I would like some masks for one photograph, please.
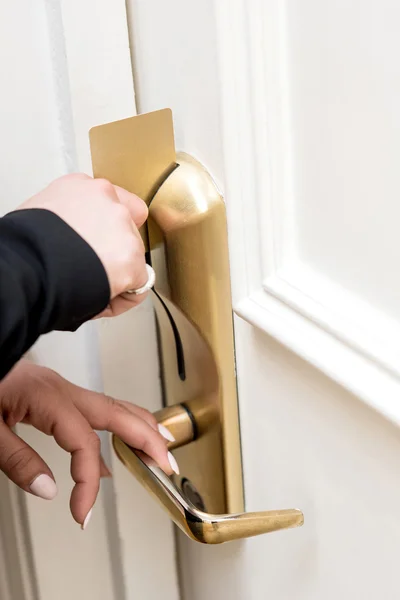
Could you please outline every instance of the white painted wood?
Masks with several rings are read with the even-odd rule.
[[[0,22],[2,42],[5,50],[0,61],[3,86],[1,122],[3,144],[1,157],[2,179],[1,211],[5,212],[11,209],[59,175],[79,168],[75,153],[75,138],[68,112],[69,98],[65,64],[66,58],[58,2],[38,2],[34,5],[20,1],[2,5]],[[5,542],[7,547],[12,548],[18,543],[18,553],[14,552],[11,566],[14,575],[24,563],[24,551],[31,555],[27,564],[33,568],[30,575],[37,585],[37,597],[46,600],[95,595],[108,600],[114,597],[114,580],[110,562],[103,497],[99,498],[98,511],[93,520],[93,526],[84,537],[68,512],[68,497],[71,486],[68,459],[48,438],[29,428],[19,428],[18,432],[46,458],[55,473],[60,492],[56,501],[50,504],[25,495],[20,496],[22,513],[17,511],[17,503],[7,505],[18,512],[7,517],[18,524],[20,515],[25,513],[26,523],[18,540],[12,539],[17,529],[8,530]],[[39,343],[32,355],[45,364],[57,367],[60,373],[74,381],[88,387],[97,387],[98,370],[91,358],[94,349],[90,327],[75,335],[59,334],[48,336]],[[17,579],[11,589],[15,597],[20,597],[16,591]],[[2,506],[5,498],[2,493]]]
[[[397,205],[392,199],[398,186],[397,169],[377,168],[376,153],[392,156],[398,154],[395,122],[385,109],[390,87],[395,85],[396,64],[391,64],[389,51],[397,39],[391,29],[372,67],[351,88],[352,97],[346,103],[342,97],[357,66],[361,71],[375,13],[372,0],[370,12],[355,6],[346,17],[346,36],[351,23],[361,22],[357,44],[346,49],[352,58],[346,70],[335,52],[344,8],[340,2],[328,9],[322,3],[308,2],[299,9],[297,3],[284,4],[271,0],[249,4],[238,1],[227,4],[221,2],[216,5],[220,26],[221,82],[228,176],[226,180],[232,238],[234,306],[238,314],[283,342],[331,376],[351,389],[376,409],[398,422],[400,417],[400,372],[398,358],[400,349],[399,318],[388,306],[395,304],[398,292],[396,247]],[[385,136],[385,145],[373,149],[360,132],[361,124],[367,129],[374,116]],[[382,14],[377,26],[381,36],[386,20],[396,16],[389,4],[379,9]],[[319,341],[310,352],[309,335],[299,336],[298,331],[312,332],[316,325]],[[385,197],[388,208],[384,210],[376,190],[380,181],[390,192]],[[350,366],[349,355],[361,366],[364,376]],[[376,98],[373,93],[377,76],[383,86]],[[340,340],[342,360],[338,361],[334,350]],[[388,220],[394,226],[393,232],[384,228]],[[372,179],[360,176],[362,166]],[[356,117],[358,125],[354,132],[351,125]],[[313,246],[313,255],[304,249]]]
[[[218,91],[215,86],[218,74],[215,20],[212,0],[205,0],[201,3],[194,0],[174,0],[170,2],[162,2],[158,0],[127,0],[128,19],[131,36],[132,63],[134,71],[137,106],[138,112],[148,112],[164,107],[169,107],[173,110],[176,147],[180,150],[190,146],[192,155],[196,156],[204,165],[217,165],[216,173],[218,177],[222,172],[222,160],[220,130],[221,126],[219,108],[216,102]],[[185,82],[184,88],[180,82]]]
[[[90,171],[90,162],[87,131],[94,125],[131,116],[136,112],[130,56],[128,33],[124,2],[96,4],[89,0],[79,4],[79,20],[75,5],[65,1],[61,3],[71,103],[71,118],[74,128],[79,164]],[[141,493],[131,476],[119,463],[111,451],[107,439],[105,452],[114,473],[113,482],[106,482],[106,513],[110,551],[109,556],[114,574],[115,597],[130,600],[140,594],[151,600],[159,597],[161,579],[165,600],[176,600],[178,592],[175,563],[174,541],[171,524]],[[101,384],[107,394],[138,403],[154,411],[161,407],[161,400],[158,373],[157,345],[154,326],[154,316],[151,304],[147,304],[113,322],[100,323],[100,344]],[[159,578],[153,578],[153,563],[160,563]],[[81,52],[84,44],[87,52]],[[113,509],[117,515],[113,519]],[[148,372],[144,367],[148,363]]]
[[[75,134],[79,165],[86,170],[91,170],[87,131],[95,125],[131,116],[136,113],[126,14],[124,1],[95,3],[91,0],[79,3],[79,16],[77,20],[77,4],[61,1],[71,103],[71,118]],[[110,559],[114,575],[115,598],[128,600],[142,596],[152,600],[159,598],[161,581],[165,600],[176,600],[178,596],[173,532],[171,525],[158,508],[149,503],[127,470],[121,466],[111,449],[108,437],[104,442],[104,451],[113,472],[113,482],[105,482],[105,511],[107,522]],[[115,321],[104,321],[99,324],[100,360],[101,369],[99,385],[107,394],[140,404],[153,411],[161,407],[160,384],[158,374],[158,358],[153,309],[150,302]],[[153,563],[159,564],[159,577],[154,578]]]
[[[60,174],[73,171],[91,171],[88,131],[93,125],[130,116],[135,113],[135,105],[124,0],[112,2],[87,0],[72,3],[61,0],[41,0],[32,4],[20,0],[0,7],[0,30],[4,51],[0,60],[2,83],[2,109],[0,116],[3,143],[0,152],[2,175],[1,212],[6,213]],[[59,489],[58,498],[50,504],[17,492],[8,480],[2,479],[0,522],[9,526],[2,527],[0,539],[0,597],[27,600],[69,600],[73,597],[112,600],[130,600],[142,589],[142,597],[159,598],[160,585],[153,581],[154,595],[146,596],[145,582],[150,580],[154,560],[161,562],[166,553],[172,557],[164,562],[169,575],[163,581],[163,596],[176,600],[177,587],[174,563],[174,542],[170,524],[164,520],[157,529],[151,526],[144,533],[147,545],[138,539],[143,511],[152,523],[151,509],[147,512],[147,498],[141,504],[138,496],[131,502],[130,476],[115,464],[115,479],[103,483],[90,526],[83,534],[69,515],[68,501],[72,485],[69,473],[69,459],[51,440],[31,428],[20,426],[18,431],[49,463],[55,474]],[[72,381],[85,387],[101,390],[103,385],[96,324],[83,327],[75,334],[52,334],[42,339],[30,353],[34,360],[53,368]],[[145,323],[149,323],[149,330],[136,347],[137,355],[128,372],[135,378],[136,388],[121,390],[112,374],[112,365],[119,362],[120,350],[107,358],[104,381],[107,390],[143,404],[159,401],[157,376],[150,378],[151,390],[142,385],[140,354],[154,352],[148,361],[150,370],[156,368],[153,310],[148,306],[128,317],[129,325],[123,336],[118,324],[108,323],[108,330],[121,333],[118,343],[123,347],[124,339],[136,337]],[[108,438],[103,436],[106,460],[112,461]]]
[[[105,0],[94,2],[90,0],[83,0],[71,2],[67,0],[59,0],[59,16],[63,28],[66,76],[67,80],[64,85],[68,87],[70,94],[70,112],[71,126],[74,136],[78,166],[85,172],[91,173],[91,166],[88,131],[95,125],[132,116],[136,113],[125,4],[124,0],[113,0],[112,6]],[[53,39],[58,38],[56,28],[51,27]],[[61,81],[61,94],[63,86]]]
[[[362,3],[280,0],[229,0],[173,2],[130,0],[135,40],[135,83],[142,112],[170,104],[173,110],[179,148],[200,157],[223,187],[227,201],[234,307],[249,324],[237,317],[235,332],[247,510],[297,506],[305,510],[305,528],[214,548],[195,545],[180,535],[180,565],[184,600],[205,600],[209,598],[297,600],[398,598],[396,557],[400,546],[400,532],[396,524],[400,489],[398,481],[399,430],[384,418],[399,424],[399,304],[397,224],[399,220],[398,197],[398,67],[400,11],[395,2],[370,0]],[[201,109],[193,98],[206,70]],[[218,123],[210,135],[208,122]],[[213,62],[218,52],[218,71]]]
[[[397,560],[400,538],[397,515],[400,492],[398,473],[400,442],[398,429],[311,366],[257,329],[236,319],[236,340],[243,455],[247,511],[298,506],[304,510],[305,522],[303,528],[216,547],[205,548],[184,540],[181,562],[184,575],[183,600],[203,600],[222,597],[232,600],[283,600],[294,598],[301,600],[328,600],[362,598],[368,600],[379,598],[394,600],[398,597]]]
[[[37,588],[32,560],[32,555],[27,524],[26,508],[23,499],[23,493],[15,486],[10,485],[9,481],[4,474],[0,472],[0,599],[5,600],[12,600],[16,597],[20,600],[35,600],[37,596]]]
[[[157,600],[162,596],[166,600],[178,600],[179,596],[173,531],[171,523],[163,511],[155,504],[122,464],[113,456],[113,476],[115,488],[115,499],[118,516],[118,536],[121,543],[120,559],[125,583],[125,596],[127,600],[135,600],[140,597],[149,600]],[[146,301],[129,313],[110,321],[104,321],[101,325],[101,361],[105,392],[110,395],[130,401],[156,412],[161,406],[161,395],[154,314],[151,301]]]

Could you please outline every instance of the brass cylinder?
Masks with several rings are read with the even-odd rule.
[[[218,423],[218,412],[215,403],[209,398],[199,398],[189,401],[184,404],[175,404],[157,411],[154,415],[159,423],[166,427],[172,434],[175,438],[175,442],[169,442],[168,447],[172,450],[188,444],[200,437]]]
[[[192,420],[187,410],[180,404],[176,404],[157,411],[154,415],[159,423],[167,428],[175,438],[175,442],[168,442],[168,448],[172,450],[188,444],[194,440],[195,436],[195,432]]]

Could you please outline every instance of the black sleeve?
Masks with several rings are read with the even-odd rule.
[[[109,304],[110,290],[107,275],[101,262],[90,246],[71,228],[61,219],[50,211],[38,209],[32,209],[13,212],[0,219],[0,380],[41,335],[52,330],[63,330],[74,331],[83,323],[101,312]]]

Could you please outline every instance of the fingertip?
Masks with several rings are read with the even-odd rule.
[[[134,196],[130,200],[129,206],[128,207],[131,214],[133,220],[135,224],[138,229],[145,223],[148,217],[149,211],[148,207],[144,201],[139,197],[135,195],[131,195]]]
[[[140,228],[146,221],[148,217],[149,212],[148,207],[145,203],[144,201],[139,198],[137,198],[138,204],[136,208],[136,214],[135,223],[138,228]]]
[[[99,486],[98,486],[96,491],[87,489],[86,485],[78,482],[73,489],[71,494],[70,505],[70,511],[75,521],[82,527],[95,503],[97,497]]]

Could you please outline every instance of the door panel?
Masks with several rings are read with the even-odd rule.
[[[219,547],[203,547],[179,536],[178,558],[183,600],[225,598],[236,600],[288,599],[311,600],[361,597],[367,599],[398,597],[397,558],[400,541],[397,513],[400,497],[398,478],[400,404],[399,399],[398,216],[398,70],[400,10],[392,1],[358,3],[279,0],[128,0],[128,15],[137,99],[141,113],[167,106],[173,108],[177,147],[199,158],[220,184],[227,203],[233,297],[246,510],[257,510],[296,505],[305,511],[305,527]],[[9,53],[1,63],[6,92],[4,98],[3,211],[9,210],[52,178],[69,170],[89,169],[87,132],[92,125],[129,116],[135,112],[123,0],[113,3],[85,0],[78,6],[63,1],[38,3],[33,12],[19,2],[8,5],[0,21]],[[36,499],[22,497],[20,513],[27,522],[20,532],[11,526],[14,548],[23,548],[30,558],[22,562],[18,579],[7,578],[4,595],[25,586],[26,599],[35,594],[34,583],[23,584],[27,568],[42,600],[76,597],[163,598],[174,600],[179,596],[171,525],[114,459],[115,479],[100,496],[90,529],[82,536],[69,519],[66,504],[70,485],[66,458],[33,431],[21,431],[54,467],[61,489],[60,498],[49,508]],[[102,372],[107,392],[157,409],[161,403],[153,312],[149,302],[130,314],[102,326]],[[93,327],[73,336],[48,336],[34,350],[33,356],[83,385],[100,388],[100,370]],[[7,534],[2,530],[1,548],[7,547]],[[28,113],[26,105],[26,84],[30,89]]]
[[[286,3],[286,70],[290,88],[288,92],[288,111],[290,115],[293,170],[293,190],[296,256],[314,270],[353,293],[394,319],[400,316],[399,285],[387,287],[388,277],[397,278],[400,250],[397,240],[398,209],[396,200],[400,190],[397,159],[400,149],[399,135],[400,119],[397,109],[400,91],[398,83],[399,69],[396,57],[399,49],[398,28],[400,20],[400,7],[390,0],[349,3],[342,0],[333,3],[308,0],[299,4],[293,0]]]
[[[77,162],[74,150],[78,145],[84,155],[86,149],[74,137],[74,124],[69,109],[68,77],[64,42],[71,32],[63,28],[60,2],[47,3],[40,0],[34,4],[21,1],[0,4],[0,33],[2,48],[0,67],[2,86],[0,125],[2,140],[0,168],[2,189],[0,201],[1,215],[12,210],[55,178],[69,171],[83,169],[84,165]],[[92,592],[99,600],[114,599],[113,571],[109,561],[104,496],[100,493],[97,513],[93,520],[93,527],[85,537],[69,513],[68,500],[72,486],[68,457],[46,436],[31,428],[19,425],[16,431],[41,454],[55,474],[59,489],[59,496],[51,504],[24,493],[3,477],[1,485],[0,515],[2,545],[6,551],[4,570],[6,577],[0,584],[0,594],[3,599],[3,585],[8,583],[10,598],[15,599],[68,600],[72,597],[90,597]],[[44,337],[32,352],[32,357],[57,369],[63,375],[76,383],[94,388],[99,383],[93,328],[89,325],[76,334],[55,334]],[[119,92],[132,90],[132,80],[121,73],[119,79]],[[92,47],[94,41],[87,33],[85,46],[75,31],[74,43],[82,49]],[[81,122],[90,118],[85,106],[75,98]],[[95,118],[105,118],[107,110],[104,106]],[[79,12],[83,22],[84,18],[83,1]],[[71,78],[79,74],[76,64]],[[91,82],[97,79],[93,68]],[[108,104],[108,118],[113,113]],[[98,19],[105,16],[99,9]],[[114,18],[119,19],[117,6]]]
[[[181,568],[184,600],[201,600],[218,598],[238,600],[262,600],[270,598],[327,599],[362,597],[371,600],[384,597],[393,600],[399,595],[396,574],[400,531],[396,517],[400,493],[397,474],[400,451],[400,441],[397,428],[377,415],[356,398],[279,344],[242,321],[236,321],[238,374],[241,414],[242,443],[247,511],[285,505],[295,497],[306,518],[302,528],[213,548],[194,545],[181,536]]]
[[[122,465],[113,451],[111,460],[114,484],[113,499],[117,512],[118,529],[114,533],[118,539],[114,547],[119,550],[117,557],[123,575],[125,595],[124,600],[133,600],[137,598],[157,599],[162,591],[162,597],[166,600],[177,600],[179,597],[173,532],[172,525],[155,504],[150,501],[146,493]],[[154,312],[150,299],[132,311],[110,321],[103,321],[100,326],[100,341],[102,370],[105,393],[117,398],[123,398],[145,407],[153,412],[161,407],[161,392]]]
[[[0,208],[2,214],[13,209],[56,177],[72,171],[91,172],[88,131],[95,124],[131,116],[136,113],[124,0],[82,0],[78,3],[61,0],[29,2],[2,3],[0,10],[2,100],[0,118],[2,137],[1,157],[2,189]],[[152,508],[129,479],[125,484],[116,464],[114,480],[103,481],[89,528],[83,533],[69,513],[69,498],[72,487],[69,458],[50,438],[27,426],[17,426],[17,432],[41,454],[55,474],[59,491],[58,497],[50,503],[22,492],[4,477],[0,477],[0,596],[2,600],[68,600],[72,599],[127,600],[150,595],[174,600],[178,597],[174,555],[174,540],[171,525],[165,520],[149,532],[148,523],[157,524]],[[54,369],[71,381],[87,388],[101,390],[104,382],[108,392],[154,409],[160,400],[153,312],[148,303],[119,320],[105,324],[110,345],[102,366],[100,362],[97,324],[88,324],[74,334],[54,333],[43,337],[30,353],[32,359]],[[107,436],[101,434],[106,463],[111,460]],[[155,565],[160,579],[153,577]],[[125,368],[121,378],[118,365]],[[148,372],[142,367],[146,359]]]
[[[213,175],[220,178],[223,168],[222,142],[220,134],[221,124],[218,100],[218,60],[216,40],[217,33],[214,13],[213,0],[195,1],[176,0],[167,3],[156,0],[127,0],[128,20],[131,45],[131,54],[135,80],[137,109],[139,113],[149,112],[166,107],[171,108],[174,116],[174,128],[176,147],[179,152],[190,148],[190,154],[207,167],[212,166]]]
[[[305,513],[304,528],[217,547],[201,547],[179,535],[179,561],[184,599],[228,598],[232,600],[350,598],[397,598],[396,565],[400,533],[395,523],[400,491],[398,476],[400,405],[399,401],[397,269],[398,175],[398,67],[400,12],[392,2],[334,3],[315,1],[231,0],[172,2],[130,0],[131,41],[141,113],[168,105],[173,109],[179,149],[198,156],[221,184],[227,205],[235,326],[236,352],[246,505],[247,511],[297,504]],[[202,104],[197,103],[201,79]],[[209,132],[208,123],[219,126]]]

